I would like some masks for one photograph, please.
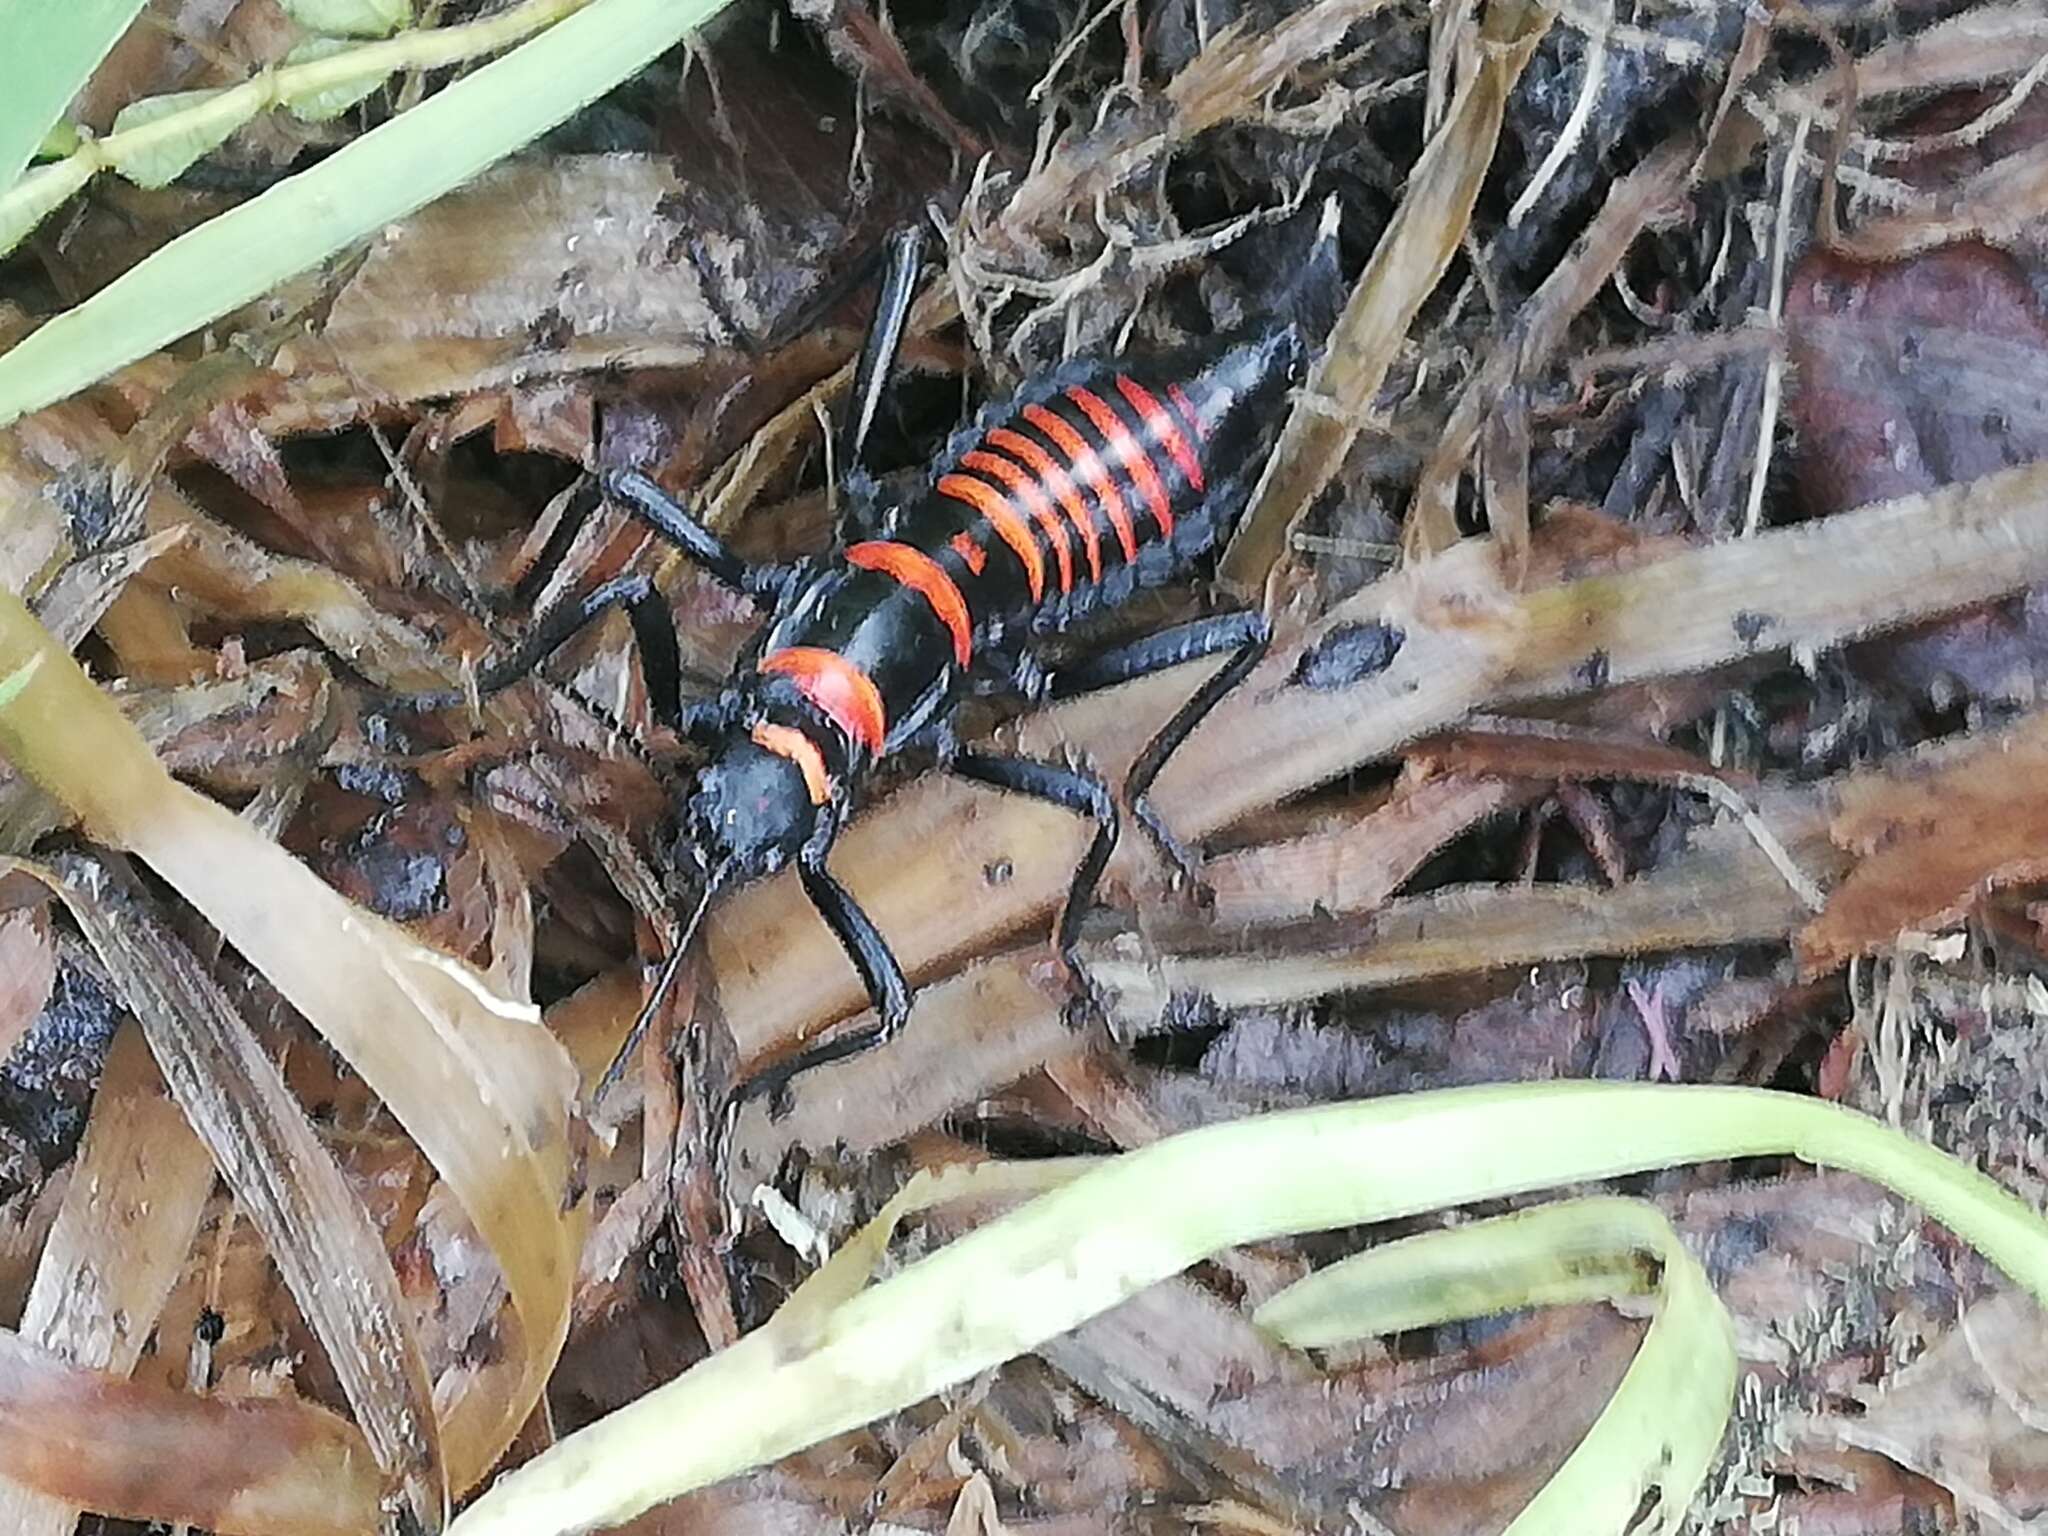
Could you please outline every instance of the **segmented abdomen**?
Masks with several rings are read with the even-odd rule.
[[[1015,623],[1036,610],[1086,601],[1098,586],[1172,538],[1185,519],[1202,510],[1209,479],[1202,459],[1206,425],[1183,388],[1100,366],[1047,379],[1003,408],[937,466],[928,493],[899,519],[892,539],[856,544],[844,552],[848,563],[909,588],[958,666],[966,667],[993,625]]]
[[[1205,425],[1178,386],[1151,386],[1127,372],[1098,370],[1072,383],[1054,383],[1021,399],[935,479],[930,500],[905,522],[903,541],[946,550],[962,566],[960,580],[978,617],[986,618],[1066,597],[1137,561],[1144,547],[1171,539],[1179,520],[1200,506],[1207,486],[1201,452]]]
[[[997,637],[1094,601],[1121,599],[1139,579],[1161,580],[1181,558],[1215,542],[1216,484],[1241,478],[1211,456],[1252,404],[1250,387],[1271,371],[1270,346],[1228,348],[1185,374],[1099,365],[1063,370],[1035,384],[957,443],[936,468],[925,494],[894,517],[888,537],[851,544],[841,564],[767,637],[758,671],[791,687],[854,748],[879,757],[905,724],[917,724]]]

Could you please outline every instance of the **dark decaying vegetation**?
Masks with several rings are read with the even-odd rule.
[[[1771,1088],[1856,1108],[1983,1171],[2033,1207],[2048,1199],[2048,752],[2047,177],[2048,11],[2036,1],[1149,0],[747,0],[522,153],[252,306],[0,431],[0,657],[0,1318],[0,1527],[20,1532],[437,1530],[486,1481],[750,1334],[917,1171],[1114,1152],[1277,1108],[1563,1078]],[[1192,881],[1127,834],[1081,941],[1100,1006],[1078,1010],[1046,937],[1090,828],[1045,805],[893,764],[832,857],[922,990],[903,1034],[724,1113],[732,1086],[866,1008],[859,979],[788,873],[722,895],[616,1092],[595,1095],[689,906],[667,818],[697,759],[652,720],[629,626],[615,614],[518,687],[436,713],[395,708],[394,694],[465,687],[534,617],[511,600],[587,474],[644,469],[748,556],[784,560],[831,543],[834,434],[887,237],[921,221],[934,253],[876,429],[878,459],[912,481],[978,403],[1079,352],[1153,353],[1265,315],[1331,198],[1349,302],[1220,572],[1059,636],[1065,655],[1234,604],[1272,615],[1273,653],[1168,765],[1153,800],[1194,856]],[[1637,1355],[1644,1305],[1582,1296],[1304,1353],[1251,1314],[1318,1264],[1444,1223],[1411,1216],[1233,1249],[936,1396],[643,1514],[632,1530],[1382,1531],[1424,1536],[1503,1531],[1581,1441]],[[1740,1386],[1710,1474],[1640,1529],[1889,1533],[2029,1529],[2048,1502],[2041,1313],[1996,1265],[1875,1182],[1761,1155],[1634,1175],[1609,1187],[1661,1211],[1731,1317]],[[262,113],[159,188],[96,177],[0,259],[0,346],[10,346],[166,244],[448,86],[445,67],[404,73],[326,119]],[[247,79],[304,37],[271,0],[152,0],[67,114],[102,133],[130,103]],[[690,693],[715,691],[759,616],[613,508],[570,542],[540,606],[629,570],[652,574],[673,613]],[[1042,709],[977,702],[964,732],[1119,777],[1212,662]],[[987,1202],[918,1215],[893,1265],[988,1219]],[[421,28],[462,25],[495,6],[425,5]],[[1417,1145],[1389,1187],[1461,1148]],[[1644,1167],[1621,1143],[1585,1166]]]

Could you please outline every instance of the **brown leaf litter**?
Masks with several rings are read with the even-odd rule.
[[[1262,1109],[1458,1084],[1601,1076],[1765,1084],[1845,1099],[2048,1199],[2042,1061],[2048,548],[2042,14],[2017,0],[1725,8],[1335,0],[902,7],[746,4],[556,137],[217,329],[0,432],[0,675],[57,637],[11,709],[0,772],[0,1524],[55,1536],[115,1521],[366,1536],[394,1509],[435,1530],[444,1502],[748,1332],[916,1168],[1127,1147]],[[386,691],[457,688],[532,619],[505,594],[538,568],[547,603],[630,569],[655,576],[676,618],[691,689],[714,689],[758,619],[619,515],[554,538],[579,475],[645,468],[744,550],[781,559],[832,537],[829,437],[865,319],[865,264],[888,229],[922,218],[945,237],[877,432],[888,465],[914,474],[977,401],[1074,352],[1170,349],[1254,319],[1331,197],[1350,296],[1221,574],[1132,614],[1142,629],[1233,592],[1273,616],[1273,654],[1168,765],[1152,801],[1194,859],[1188,880],[1127,836],[1082,946],[1104,1007],[1078,1024],[1045,937],[1087,833],[1067,814],[908,765],[852,822],[833,860],[923,990],[903,1034],[724,1119],[726,1084],[863,1015],[860,983],[788,875],[727,897],[617,1096],[588,1102],[677,926],[663,813],[696,765],[652,725],[626,625],[600,625],[527,685],[426,722],[393,714]],[[1413,1536],[1500,1531],[1582,1435],[1634,1354],[1641,1320],[1607,1304],[1516,1315],[1299,1355],[1252,1328],[1249,1310],[1300,1273],[1406,1224],[1231,1252],[958,1391],[645,1517],[635,1528],[1098,1530],[1104,1520],[1280,1533],[1354,1524]],[[1731,1308],[1745,1381],[1699,1530],[2027,1529],[2042,1512],[2040,1319],[1938,1229],[1851,1177],[1739,1164],[1644,1180]],[[266,121],[159,193],[98,184],[0,266],[0,342],[439,83],[427,75],[327,126]],[[299,40],[284,9],[155,0],[74,106],[100,127],[132,100],[240,79]],[[1115,775],[1202,677],[1194,666],[1047,709],[984,708],[966,730]],[[911,1253],[957,1230],[936,1215],[902,1239]]]

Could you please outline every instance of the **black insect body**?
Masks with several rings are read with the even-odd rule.
[[[995,685],[1042,696],[1101,686],[1226,650],[1236,653],[1138,755],[1124,790],[1135,808],[1170,753],[1263,655],[1268,635],[1262,616],[1245,612],[1195,621],[1047,676],[1035,655],[1037,641],[1144,589],[1184,578],[1220,548],[1242,511],[1290,391],[1304,376],[1310,347],[1299,326],[1286,320],[1194,352],[1142,360],[1074,361],[1035,381],[955,437],[914,496],[885,499],[857,465],[901,333],[918,261],[915,242],[901,241],[856,380],[844,455],[855,536],[824,557],[787,566],[755,567],[733,555],[653,482],[634,472],[604,476],[603,489],[726,584],[772,605],[772,615],[718,698],[683,707],[673,622],[646,577],[623,577],[544,617],[517,652],[479,678],[485,690],[512,682],[607,607],[630,609],[654,710],[710,754],[681,816],[680,854],[705,868],[708,892],[794,864],[810,898],[858,968],[879,1015],[870,1031],[832,1040],[747,1086],[778,1085],[799,1071],[863,1048],[899,1028],[910,1008],[910,989],[884,938],[825,866],[830,847],[864,780],[880,762],[907,749],[935,745],[950,772],[1050,801],[1096,820],[1098,832],[1076,877],[1058,935],[1065,956],[1118,835],[1117,801],[1099,779],[1070,767],[956,749],[947,727],[965,696]]]
[[[1025,392],[951,449],[920,498],[883,519],[883,537],[850,544],[787,594],[733,690],[733,728],[692,803],[692,826],[715,865],[758,875],[797,857],[829,810],[869,767],[933,734],[980,676],[1018,677],[1034,636],[1064,630],[1074,617],[1175,578],[1222,542],[1243,503],[1257,439],[1298,367],[1301,346],[1291,330],[1280,330],[1223,351],[1199,371],[1067,368]]]

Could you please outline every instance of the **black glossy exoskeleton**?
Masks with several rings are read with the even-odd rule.
[[[1135,809],[1170,753],[1263,655],[1269,633],[1260,613],[1202,619],[1050,674],[1037,661],[1036,644],[1085,615],[1126,602],[1135,591],[1186,578],[1219,550],[1240,516],[1312,343],[1289,317],[1195,350],[1140,360],[1075,360],[1035,380],[955,436],[914,495],[884,499],[860,467],[863,448],[902,333],[918,269],[918,242],[900,239],[856,378],[842,452],[854,535],[822,557],[770,568],[741,561],[652,481],[634,472],[605,475],[601,489],[725,584],[771,607],[772,616],[717,698],[684,705],[673,622],[647,577],[624,576],[544,616],[516,652],[480,675],[483,690],[509,685],[607,608],[629,609],[655,713],[710,754],[680,817],[684,856],[702,861],[711,890],[794,864],[807,894],[859,970],[879,1017],[867,1032],[835,1039],[749,1085],[754,1088],[865,1047],[899,1028],[911,1007],[910,987],[884,938],[826,867],[834,839],[874,766],[903,750],[935,745],[947,770],[992,786],[1049,800],[1097,822],[1059,925],[1059,950],[1070,961],[1076,930],[1118,836],[1117,800],[1099,779],[1076,768],[958,749],[947,727],[964,696],[991,683],[1042,696],[1101,686],[1223,651],[1235,653],[1137,756],[1123,796]],[[1334,279],[1334,220],[1327,216],[1303,278]]]

